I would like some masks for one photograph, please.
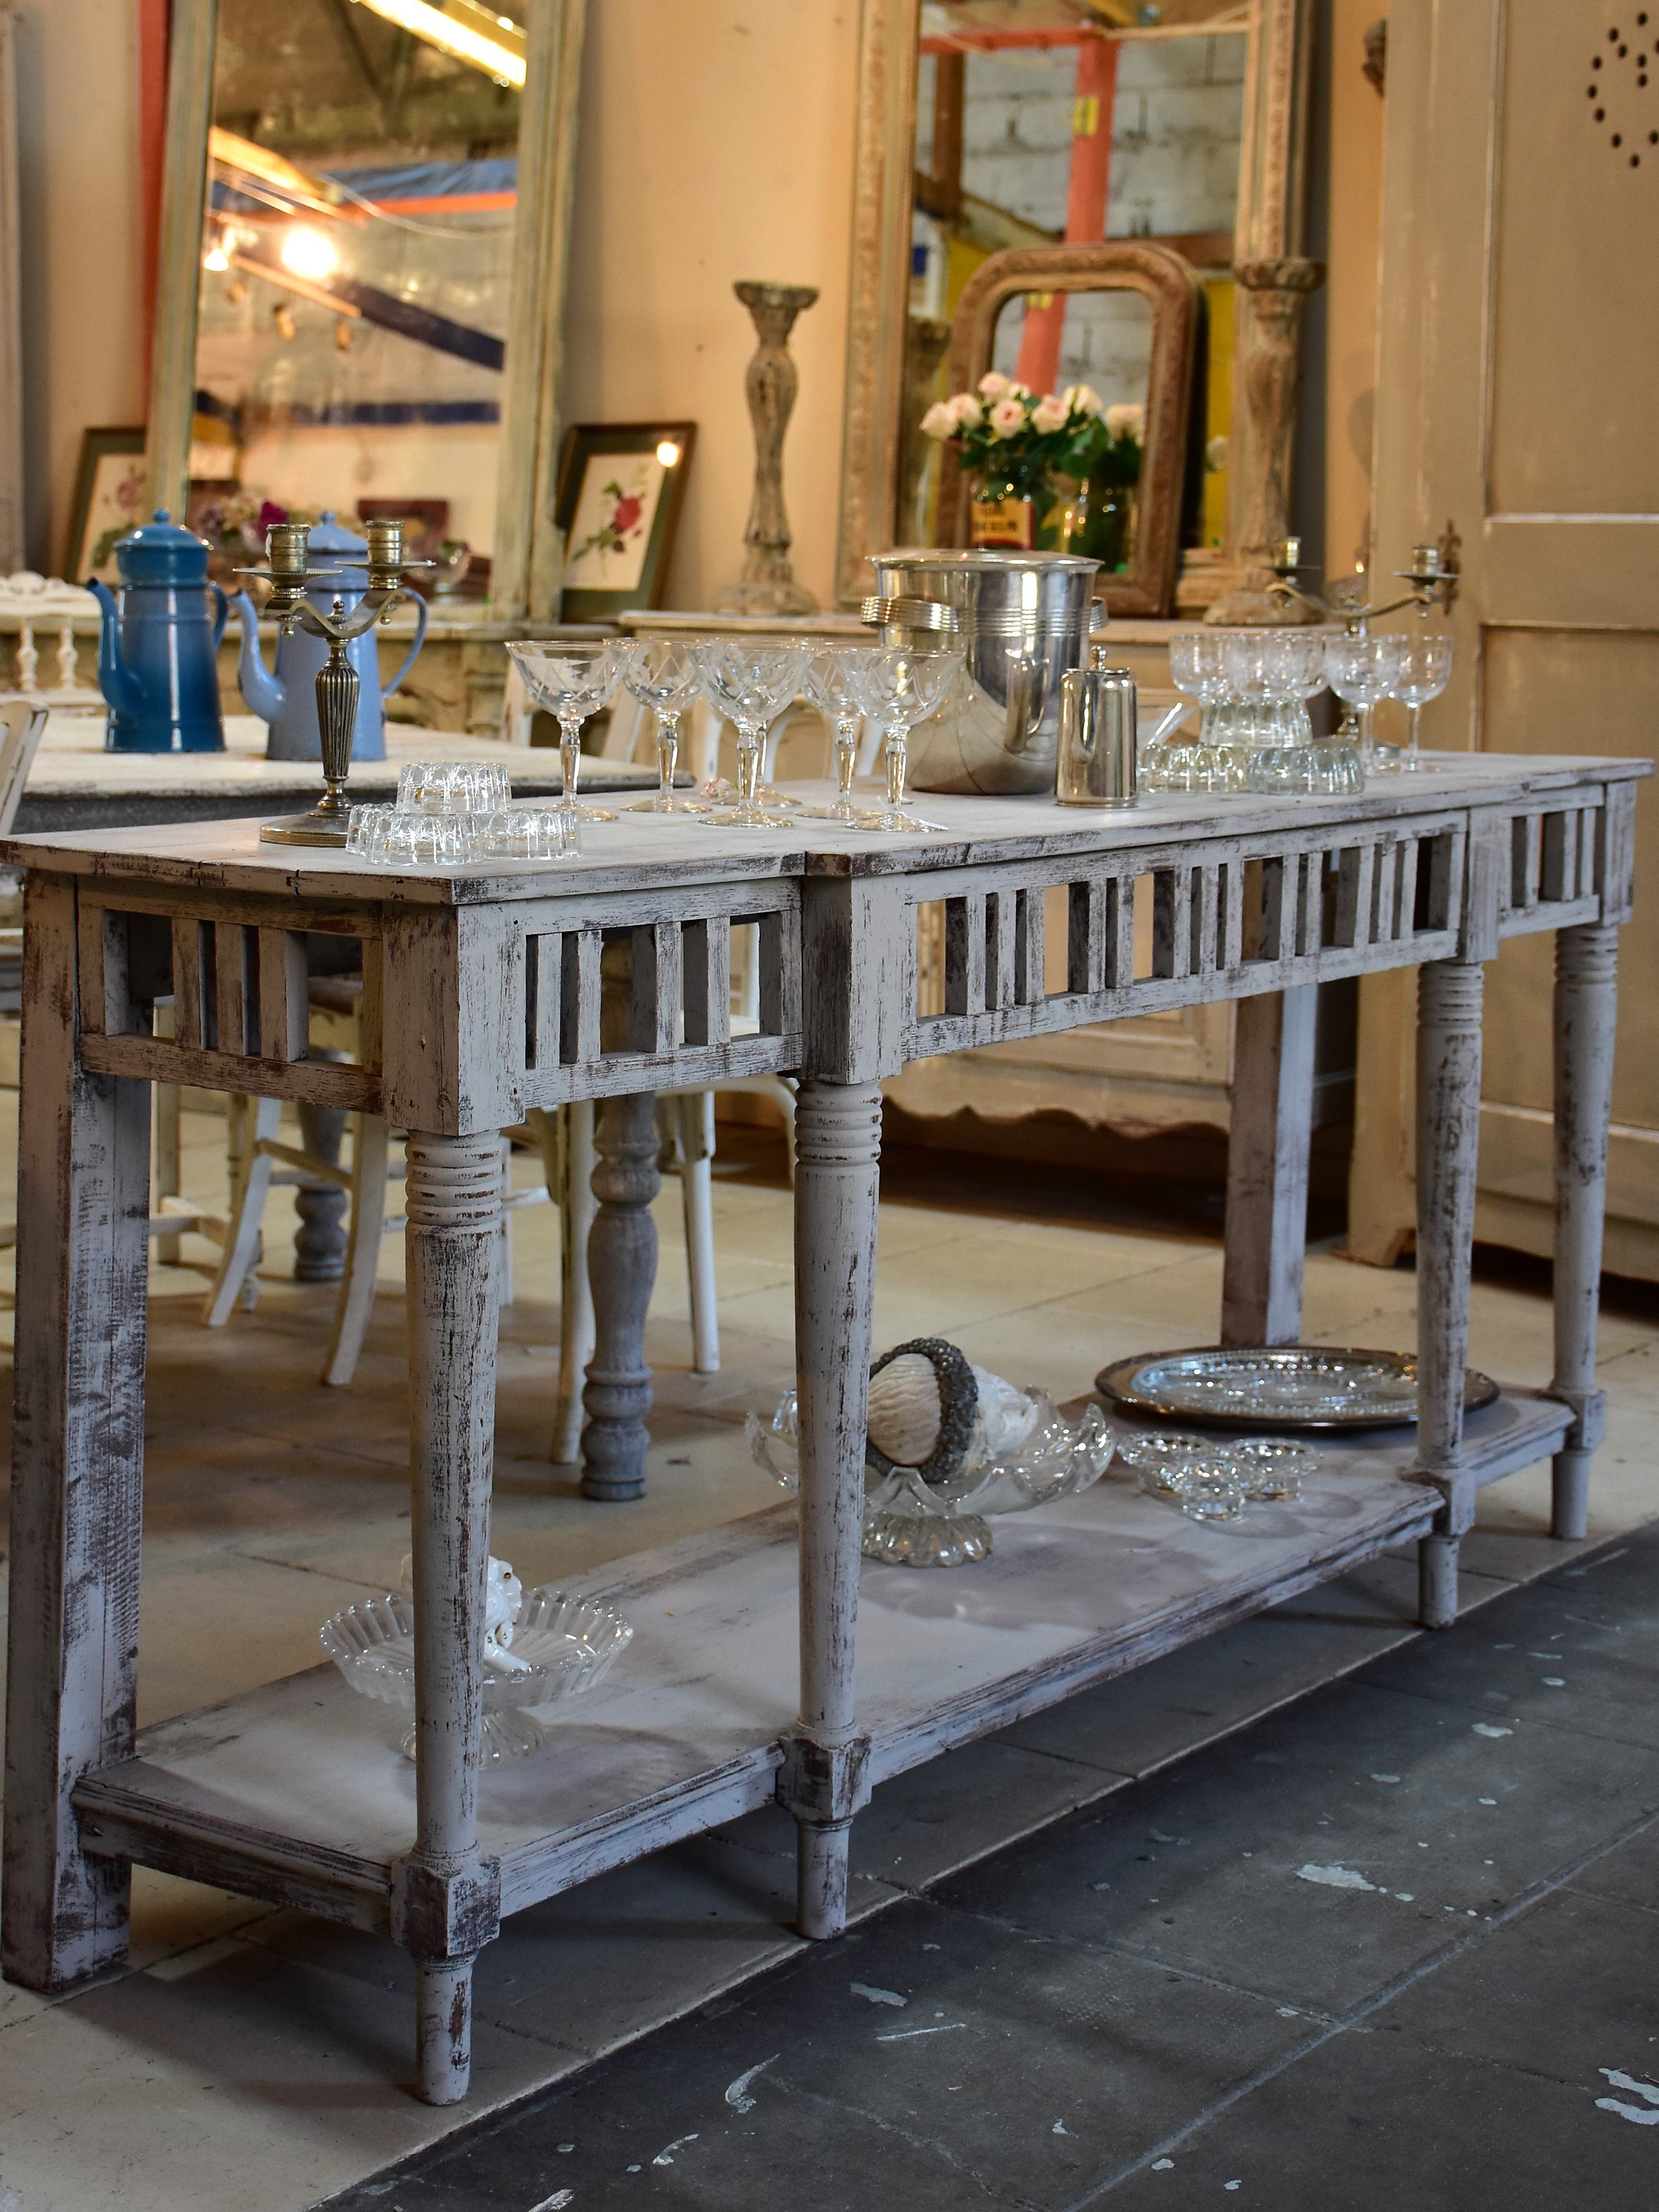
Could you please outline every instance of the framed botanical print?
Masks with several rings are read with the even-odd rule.
[[[113,550],[116,542],[144,520],[147,479],[143,428],[97,428],[84,430],[63,571],[65,580],[78,585],[94,576],[112,585],[118,578]]]
[[[694,422],[573,426],[567,431],[561,454],[554,520],[564,539],[560,614],[562,620],[583,620],[659,605],[696,433]]]

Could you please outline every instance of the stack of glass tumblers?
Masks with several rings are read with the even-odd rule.
[[[1182,727],[1147,750],[1139,767],[1142,784],[1151,790],[1343,796],[1358,793],[1365,785],[1363,747],[1348,734],[1316,738],[1307,703],[1331,681],[1327,659],[1330,632],[1309,628],[1225,630],[1218,628],[1178,634],[1170,641],[1170,666],[1176,688],[1200,704],[1201,719],[1195,735]]]
[[[370,865],[397,869],[414,866],[457,866],[484,860],[554,860],[580,850],[580,819],[568,806],[513,805],[506,768],[492,763],[418,763],[402,768],[396,803],[356,805],[351,810],[346,850]]]

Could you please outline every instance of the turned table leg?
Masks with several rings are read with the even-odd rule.
[[[1589,1462],[1605,1430],[1605,1396],[1595,1384],[1595,1354],[1615,1028],[1617,932],[1613,924],[1592,923],[1557,933],[1554,1007],[1554,1152],[1556,1226],[1554,1270],[1554,1375],[1551,1392],[1572,1407],[1576,1421],[1553,1463],[1553,1534],[1559,1539],[1582,1540],[1587,1532]]]
[[[1456,1620],[1458,1543],[1474,1519],[1474,1488],[1462,1465],[1462,1435],[1480,1106],[1483,968],[1479,963],[1449,960],[1425,964],[1419,971],[1417,1091],[1418,1472],[1436,1480],[1447,1501],[1433,1531],[1419,1545],[1419,1611],[1424,1627],[1445,1627]]]
[[[797,1100],[794,1259],[799,1449],[801,1713],[779,1775],[778,1798],[798,1821],[798,1925],[810,1938],[834,1936],[845,1925],[850,1820],[867,1797],[868,1740],[856,1728],[854,1681],[881,1124],[881,1094],[878,1085],[805,1082]]]
[[[21,1075],[6,1757],[3,1964],[6,1978],[40,1990],[58,1991],[120,1962],[126,1951],[130,1872],[126,1861],[90,1856],[72,1802],[74,1787],[88,1771],[131,1754],[137,1645],[148,1255],[150,1090],[145,1082],[88,1073],[80,1064],[76,1018],[76,900],[70,883],[32,874],[27,889]],[[125,941],[111,921],[102,951],[104,1012],[112,1028],[127,1028]],[[96,974],[81,979],[85,999],[96,990]]]
[[[1225,1242],[1220,1342],[1227,1346],[1294,1345],[1300,1337],[1311,1127],[1316,983],[1240,1000],[1237,1008],[1230,1125]]]
[[[477,1800],[481,1740],[483,1641],[489,1533],[497,1325],[495,1271],[501,1194],[499,1140],[495,1131],[458,1138],[410,1133],[407,1146],[406,1231],[410,1374],[412,1524],[416,1626],[416,1840],[410,1854],[393,1869],[392,1930],[416,1960],[418,2094],[432,2105],[454,2103],[465,2094],[470,2076],[471,1972],[476,1954],[499,1931],[500,1866],[478,1852]]]
[[[595,1336],[582,1400],[588,1419],[582,1433],[582,1494],[598,1499],[624,1500],[641,1497],[645,1489],[644,1462],[650,1438],[644,1421],[652,1402],[651,1371],[643,1356],[647,1315],[656,1271],[658,1239],[651,1207],[660,1186],[654,1093],[643,1092],[605,1100],[597,1116],[592,1192],[599,1202],[588,1231],[588,1260]]]
[[[330,1182],[301,1182],[296,1190],[294,1280],[307,1283],[330,1283],[342,1280],[345,1270],[348,1235],[345,1218],[349,1199],[346,1190]],[[348,1115],[343,1109],[301,1103],[297,1108],[301,1147],[314,1157],[338,1165]]]

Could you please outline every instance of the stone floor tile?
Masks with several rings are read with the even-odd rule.
[[[1595,2107],[1606,2081],[1565,2083],[1486,2061],[1457,2061],[1389,2029],[1377,2014],[1362,2029],[1334,2036],[1169,2146],[1158,2160],[1146,2160],[1101,2200],[1115,2212],[1187,2212],[1188,2206],[1257,2206],[1275,2212],[1565,2212],[1567,2207],[1646,2208],[1655,2202],[1653,2134]]]
[[[1050,1946],[1035,1974],[1027,1942],[917,1901],[752,1984],[720,2008],[718,2045],[695,2017],[584,2076],[579,2110],[558,2090],[511,2117],[516,2185],[570,2188],[573,2205],[622,2202],[630,2166],[650,2177],[651,2201],[711,2209],[753,2203],[756,2174],[779,2175],[781,2201],[827,2212],[877,2204],[1066,2206],[1105,2161],[1129,2157],[1176,2121],[1196,2079],[1214,2096],[1285,2051],[1304,2031],[1272,2005],[1134,1962]],[[469,2144],[430,2164],[434,2193],[395,2192],[408,2212],[508,2203],[507,2196],[466,2195]],[[1010,2074],[1040,2067],[1041,2087],[1011,2103]],[[355,2191],[340,2200],[339,2212],[371,2202]]]
[[[1640,1748],[1553,1729],[1530,1729],[1523,1742],[1479,1734],[1485,1711],[1372,1687],[1370,1671],[1273,1715],[1188,1763],[939,1887],[938,1898],[963,1911],[1006,1914],[1026,1934],[1161,1960],[1175,1970],[1210,1973],[1296,2006],[1334,2014],[1359,2002],[1439,1950],[1452,1923],[1493,1912],[1659,1802],[1659,1757]]]

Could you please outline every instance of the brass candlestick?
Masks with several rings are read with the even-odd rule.
[[[1389,601],[1359,604],[1347,597],[1333,597],[1291,582],[1291,579],[1302,567],[1300,538],[1288,538],[1275,542],[1269,550],[1267,566],[1276,581],[1267,587],[1269,598],[1301,605],[1316,615],[1340,620],[1352,635],[1365,635],[1369,621],[1411,605],[1425,617],[1437,605],[1449,610],[1456,591],[1459,571],[1449,563],[1440,546],[1431,542],[1413,545],[1409,568],[1394,574],[1411,587],[1406,594]]]
[[[339,848],[346,843],[350,810],[346,793],[360,688],[360,678],[346,654],[348,643],[387,617],[396,605],[412,596],[404,580],[408,570],[434,564],[404,558],[402,520],[374,520],[368,524],[368,587],[349,613],[337,592],[326,616],[307,598],[307,584],[336,580],[338,565],[314,572],[309,566],[308,526],[289,524],[272,526],[266,535],[268,568],[238,572],[265,579],[273,587],[265,611],[276,617],[284,634],[297,627],[329,641],[329,656],[314,678],[325,793],[317,806],[306,814],[266,823],[260,829],[260,842]]]
[[[717,612],[764,617],[809,616],[819,612],[817,599],[793,578],[788,552],[792,540],[782,498],[781,463],[784,433],[797,396],[799,377],[787,343],[795,319],[819,296],[815,288],[740,282],[733,289],[752,317],[761,343],[746,371],[745,388],[757,447],[754,489],[745,539],[748,551],[740,579],[716,599]]]

